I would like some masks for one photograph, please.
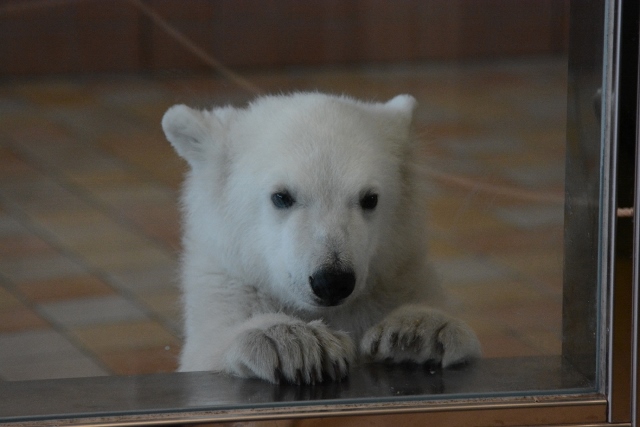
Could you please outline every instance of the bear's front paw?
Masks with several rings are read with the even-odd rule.
[[[340,381],[347,376],[350,363],[354,361],[356,350],[353,342],[346,333],[330,330],[320,321],[300,322],[278,324],[262,329],[248,329],[237,336],[227,354],[226,360],[229,372],[242,377],[257,377],[274,383],[287,382],[298,384],[312,384],[326,380]]]
[[[361,353],[376,361],[385,361],[398,362],[409,361],[419,363],[433,362],[446,367],[462,363],[480,357],[480,344],[475,334],[470,327],[460,320],[449,316],[437,310],[418,306],[403,306],[391,313],[378,324],[367,331],[361,342]]]

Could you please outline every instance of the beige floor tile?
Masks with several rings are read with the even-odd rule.
[[[39,224],[55,232],[59,228],[63,230],[74,227],[91,226],[95,227],[100,224],[114,222],[107,213],[97,207],[93,207],[85,203],[79,210],[72,207],[67,207],[63,210],[59,211],[47,211],[35,213],[30,217]]]
[[[159,126],[152,131],[132,136],[136,143],[123,144],[121,138],[116,136],[112,138],[105,137],[101,138],[101,146],[108,150],[118,157],[135,166],[159,182],[168,185],[172,188],[177,189],[182,180],[187,167],[184,161],[177,155],[164,136]],[[162,114],[155,119],[160,123]]]
[[[173,346],[178,345],[179,341],[176,337],[161,325],[152,321],[140,321],[134,322],[94,326],[74,329],[70,331],[82,344],[95,353],[99,353],[121,349],[130,349],[154,347]]]
[[[151,244],[145,244],[133,247],[129,246],[113,249],[106,249],[99,248],[91,251],[85,250],[81,255],[82,259],[90,266],[105,271],[119,270],[131,268],[150,267],[157,265],[168,264],[174,262],[177,256],[173,254],[169,251]]]
[[[54,279],[24,282],[20,283],[16,285],[17,290],[26,298],[33,302],[42,303],[80,298],[111,295],[115,292],[109,285],[97,277],[88,275],[81,275]]]
[[[49,226],[48,230],[63,247],[81,256],[86,253],[97,251],[108,251],[130,246],[137,247],[148,243],[143,234],[124,225],[119,224],[112,221],[104,221],[106,222],[86,223],[80,222],[76,224]]]
[[[561,331],[555,331],[530,329],[525,331],[520,338],[530,346],[537,349],[542,353],[546,355],[562,355],[562,338]]]
[[[526,276],[544,280],[550,278],[550,279],[563,277],[563,248],[560,244],[554,247],[549,247],[544,251],[529,253],[502,255],[493,257],[497,262]]]
[[[34,173],[33,166],[29,164],[13,150],[0,146],[0,180],[21,179],[29,179],[29,176]]]
[[[0,333],[0,378],[8,380],[27,380],[107,375],[107,371],[101,367],[99,362],[78,349],[63,335],[53,329],[37,329],[6,333]]]
[[[37,312],[44,318],[58,327],[66,329],[111,324],[119,324],[127,322],[140,321],[148,319],[148,314],[145,308],[138,303],[119,295],[95,296],[43,303],[36,306]]]
[[[143,178],[140,173],[136,173],[123,166],[121,169],[103,170],[90,170],[76,171],[68,173],[65,176],[68,181],[82,188],[87,191],[99,191],[106,188],[120,187],[139,183]]]
[[[33,235],[23,234],[24,235],[19,235],[0,237],[0,257],[9,259],[26,256],[41,255],[46,253],[53,254],[55,251],[47,242]]]
[[[534,301],[516,301],[512,304],[493,307],[492,302],[485,304],[481,302],[476,306],[454,307],[451,312],[466,321],[476,332],[483,345],[483,353],[485,357],[529,356],[540,354],[560,354],[558,350],[561,345],[562,328],[561,311],[561,303],[538,298]]]
[[[456,257],[460,257],[465,255],[465,250],[444,238],[430,238],[429,241],[429,253],[433,259],[436,259],[435,263],[439,259]]]
[[[529,330],[537,330],[560,331],[562,327],[562,302],[551,298],[539,298],[537,301],[519,304],[492,311],[494,323],[502,325],[509,330],[524,334]]]
[[[539,355],[543,354],[541,351],[532,347],[527,343],[517,338],[509,336],[505,334],[495,334],[480,335],[479,337],[482,348],[483,357],[487,358],[498,357],[517,357]]]
[[[452,298],[468,310],[475,312],[491,311],[506,307],[510,307],[538,302],[541,298],[540,291],[525,283],[516,281],[494,281],[490,282],[460,283],[451,283],[446,285],[445,288]]]
[[[175,345],[167,345],[165,346],[128,349],[100,352],[99,358],[115,375],[136,375],[169,372],[174,372],[178,366],[178,356],[181,349]]]
[[[563,227],[543,227],[533,230],[509,229],[498,232],[490,230],[469,230],[465,232],[457,233],[456,240],[458,242],[471,252],[477,253],[518,257],[536,250],[547,251],[551,247],[562,247],[563,243]]]
[[[177,199],[177,195],[166,187],[152,183],[139,182],[134,184],[110,187],[101,189],[93,193],[93,197],[101,202],[111,206],[128,206],[136,204],[161,204],[170,203]]]
[[[439,229],[449,232],[463,232],[467,230],[496,230],[509,229],[508,225],[492,216],[490,213],[483,209],[478,209],[478,200],[483,200],[483,198],[477,199],[478,196],[468,194],[458,198],[451,197],[435,199],[431,201],[429,206],[430,220],[430,225]]]
[[[58,184],[45,177],[39,176],[36,178],[32,178],[28,180],[10,181],[0,181],[0,194],[9,202],[30,216],[46,213],[59,212],[63,212],[69,210],[81,210],[87,208],[87,204],[75,194]]]
[[[176,290],[171,292],[165,292],[141,295],[139,297],[142,302],[155,313],[165,319],[177,330],[181,330],[182,318],[182,306],[180,293]]]
[[[165,243],[168,247],[177,252],[181,249],[181,232],[180,225],[181,221],[176,200],[176,203],[169,203],[162,205],[139,205],[121,208],[121,213],[137,227],[148,236],[152,238]]]
[[[434,266],[436,271],[444,286],[460,284],[492,283],[490,282],[500,283],[513,279],[513,275],[511,271],[484,257],[464,256],[454,258],[440,259]]]
[[[71,259],[64,254],[52,253],[46,253],[22,257],[14,259],[0,258],[0,273],[10,280],[14,283],[60,278],[86,273],[85,266],[80,263],[75,259]]]
[[[51,326],[32,310],[26,307],[16,307],[9,309],[0,309],[0,333],[15,332],[26,330],[47,328]]]
[[[167,293],[177,293],[179,288],[179,269],[177,260],[171,263],[153,266],[144,266],[136,268],[124,269],[115,269],[109,272],[108,277],[109,282],[119,289],[126,293],[130,293],[137,296],[142,296]]]
[[[22,306],[21,302],[11,293],[6,289],[0,285],[0,310],[5,310],[12,309]]]

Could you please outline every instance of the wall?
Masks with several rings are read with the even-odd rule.
[[[144,2],[193,41],[226,65],[238,67],[419,60],[456,60],[492,58],[519,55],[560,54],[565,52],[568,42],[568,0],[313,0],[148,0]],[[145,16],[129,0],[49,0],[44,2],[29,0],[0,0],[0,76],[58,73],[125,72],[171,69],[206,69],[205,65],[172,39]]]

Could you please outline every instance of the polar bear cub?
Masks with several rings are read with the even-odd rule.
[[[416,167],[416,146],[410,128],[416,101],[409,95],[400,95],[385,103],[366,103],[346,97],[312,93],[297,93],[289,95],[260,97],[245,108],[224,107],[201,111],[182,105],[172,106],[161,120],[167,139],[190,166],[183,189],[184,243],[182,277],[185,324],[185,341],[180,361],[180,371],[211,370],[275,382],[308,383],[343,379],[356,360],[396,362],[435,363],[448,367],[480,356],[480,346],[475,334],[465,323],[431,307],[440,293],[426,256],[425,201]]]

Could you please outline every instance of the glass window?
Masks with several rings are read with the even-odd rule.
[[[617,230],[633,231],[630,220],[616,228],[617,207],[632,207],[636,123],[619,115],[617,101],[635,105],[635,89],[620,101],[618,87],[637,85],[637,36],[634,73],[618,61],[635,47],[619,38],[624,14],[633,15],[632,7],[612,1],[550,1],[280,2],[132,2],[55,2],[5,1],[0,6],[0,170],[0,422],[77,418],[81,422],[102,422],[104,416],[117,416],[116,422],[223,421],[335,416],[356,416],[429,417],[435,426],[445,420],[545,424],[627,422],[628,407],[612,412],[613,391],[628,398],[631,383],[612,381],[612,373],[627,374],[631,347],[628,320],[617,320],[616,313],[630,313],[631,238],[618,240],[628,255],[623,266],[616,264],[613,242]],[[403,93],[418,100],[411,119],[422,162],[416,176],[426,192],[426,223],[416,224],[415,234],[427,236],[429,259],[446,297],[434,305],[473,328],[483,349],[479,360],[444,369],[434,364],[357,362],[343,381],[309,385],[277,384],[202,371],[176,373],[185,335],[179,268],[183,248],[180,192],[190,167],[167,142],[161,126],[162,115],[173,105],[243,108],[258,96],[304,91],[341,94],[370,102],[385,102]],[[619,129],[633,136],[616,146]],[[626,29],[637,34],[637,16]],[[630,160],[618,168],[619,154]],[[614,337],[624,342],[617,354]]]

